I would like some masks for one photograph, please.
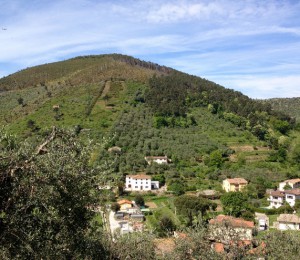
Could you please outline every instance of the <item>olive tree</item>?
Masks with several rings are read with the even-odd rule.
[[[0,131],[0,246],[1,258],[15,259],[20,258],[28,259],[57,258],[61,259],[70,258],[85,258],[103,254],[104,249],[101,245],[101,233],[98,227],[91,225],[94,213],[91,209],[97,200],[95,185],[97,181],[97,173],[89,166],[90,146],[85,146],[79,142],[75,135],[69,132],[54,128],[48,132],[43,139],[39,138],[34,142],[38,145],[25,141],[18,144],[14,138]]]

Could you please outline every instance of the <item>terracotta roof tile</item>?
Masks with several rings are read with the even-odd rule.
[[[231,184],[247,184],[248,182],[243,178],[234,178],[232,179],[227,179],[227,181]]]
[[[227,224],[233,227],[239,227],[250,228],[254,228],[254,222],[250,221],[247,221],[240,218],[236,218],[229,216],[223,215],[219,215],[215,218],[210,220],[209,223],[210,224],[214,225],[219,224]]]
[[[282,181],[285,183],[290,183],[294,184],[300,182],[300,178],[295,178],[297,179],[293,179]]]
[[[289,194],[298,195],[296,196],[300,195],[300,189],[298,188],[294,188],[296,189],[286,190],[284,192],[285,194]]]
[[[120,205],[125,204],[131,204],[132,205],[133,204],[132,201],[124,199],[116,202]]]
[[[272,196],[280,197],[284,197],[284,195],[285,197],[284,192],[277,190],[275,191],[271,191],[270,194]]]
[[[125,177],[131,177],[133,179],[151,179],[151,176],[150,175],[142,174],[138,174],[136,175],[128,175]]]

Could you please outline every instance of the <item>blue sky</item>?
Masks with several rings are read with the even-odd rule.
[[[270,0],[158,0],[117,0],[113,1],[79,0],[0,0],[0,77],[8,75],[21,69],[35,65],[57,61],[81,55],[112,53],[122,53],[170,67],[211,80],[223,86],[237,90],[253,98],[292,97],[300,97],[300,1]]]

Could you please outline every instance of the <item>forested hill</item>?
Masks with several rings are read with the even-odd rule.
[[[13,90],[54,83],[61,85],[69,85],[73,86],[83,84],[91,84],[102,80],[115,79],[120,79],[124,80],[129,79],[144,82],[155,73],[159,75],[164,74],[168,74],[173,69],[150,62],[143,61],[129,56],[117,54],[107,55],[82,56],[59,62],[57,62],[41,65],[25,69],[6,77],[0,79],[0,91]]]
[[[274,110],[281,111],[286,114],[297,119],[297,122],[300,118],[300,99],[299,97],[296,97],[292,98],[274,98],[265,100],[262,102],[266,102],[269,103]]]
[[[6,125],[13,125],[17,132],[23,131],[25,127],[35,129],[57,125],[65,127],[77,125],[94,129],[94,125],[90,123],[95,120],[100,120],[102,126],[111,126],[116,117],[108,117],[104,114],[118,113],[124,109],[124,104],[131,102],[143,104],[151,109],[154,114],[156,121],[165,126],[176,125],[180,117],[184,118],[192,114],[192,110],[198,107],[205,107],[213,114],[218,115],[220,119],[228,121],[245,130],[249,130],[261,140],[271,139],[267,129],[274,127],[285,133],[294,123],[289,116],[272,109],[269,103],[258,102],[236,91],[228,89],[208,80],[198,77],[189,75],[161,65],[143,61],[129,56],[117,54],[109,55],[87,56],[73,58],[65,61],[52,63],[29,68],[0,79],[0,89],[2,93],[0,97],[0,105],[1,113],[0,122]],[[47,121],[41,119],[45,115],[50,115]],[[138,85],[135,90],[132,86],[133,82]]]

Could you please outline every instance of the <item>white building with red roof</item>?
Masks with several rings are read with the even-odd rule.
[[[289,189],[300,188],[300,178],[296,178],[296,179],[285,180],[285,181],[279,183],[279,188],[277,188],[281,191],[285,191],[283,190]]]

